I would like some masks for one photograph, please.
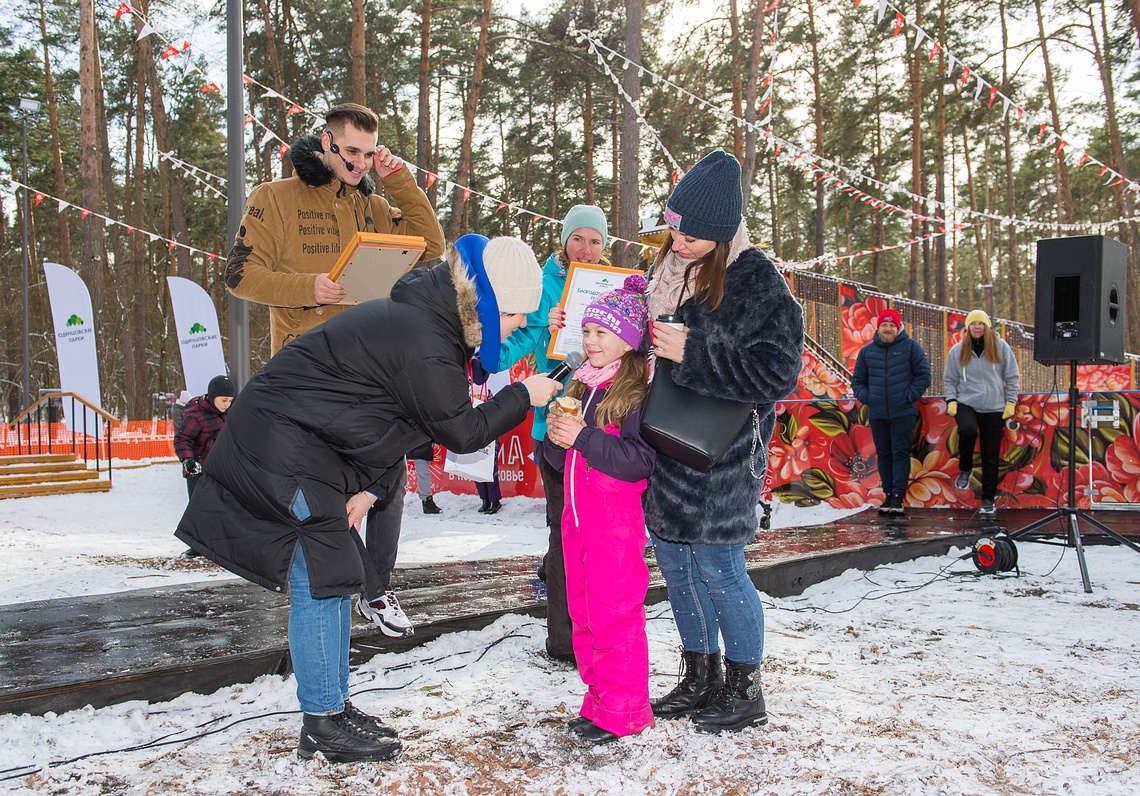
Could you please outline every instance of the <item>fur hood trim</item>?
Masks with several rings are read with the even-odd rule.
[[[455,289],[459,321],[465,345],[469,348],[476,349],[482,344],[482,325],[477,310],[478,297],[475,282],[468,274],[460,256],[450,245],[446,257]]]
[[[288,153],[296,174],[302,182],[313,187],[321,187],[334,182],[340,183],[338,194],[353,187],[366,197],[374,193],[375,185],[370,176],[366,174],[355,187],[341,182],[323,162],[323,152],[320,142],[320,134],[307,134],[299,137],[292,144]]]

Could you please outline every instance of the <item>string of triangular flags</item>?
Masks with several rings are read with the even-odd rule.
[[[1078,169],[1091,165],[1100,167],[1100,176],[1109,175],[1104,185],[1110,187],[1127,186],[1123,189],[1128,192],[1140,191],[1140,184],[1121,174],[1092,156],[1088,152],[1073,145],[1064,137],[1063,133],[1052,128],[1048,122],[1024,110],[1020,104],[996,88],[993,83],[982,78],[980,70],[967,64],[925,30],[907,18],[905,14],[888,0],[878,0],[877,22],[882,24],[888,8],[895,12],[892,27],[894,37],[900,36],[904,27],[909,26],[915,30],[914,49],[920,48],[927,39],[932,43],[928,60],[932,61],[942,52],[948,60],[947,76],[954,80],[960,93],[965,90],[971,79],[975,81],[974,99],[978,102],[986,102],[987,109],[991,108],[1000,97],[1002,104],[1002,120],[1007,117],[1012,109],[1016,109],[1015,125],[1020,126],[1024,121],[1026,134],[1031,138],[1035,137],[1038,144],[1045,144],[1054,148],[1054,157],[1076,156]],[[863,0],[854,0],[855,7],[859,6]]]
[[[151,242],[163,241],[166,245],[167,251],[173,251],[177,248],[182,248],[194,253],[205,255],[211,261],[219,259],[221,255],[205,251],[181,242],[164,237],[156,233],[136,227],[105,215],[88,209],[28,186],[15,179],[11,179],[10,183],[14,189],[21,188],[33,194],[35,206],[39,206],[46,198],[57,202],[58,208],[57,212],[61,213],[69,208],[80,209],[82,219],[86,219],[90,216],[102,219],[105,227],[115,225],[125,228],[128,234],[137,233],[146,235]]]
[[[154,36],[162,41],[166,46],[159,56],[162,61],[178,57],[195,46],[184,38],[179,45],[171,40],[142,13],[125,2],[121,2],[114,13],[116,21],[125,16],[137,17],[139,29],[136,38],[136,42],[148,36]],[[286,112],[288,116],[303,114],[313,118],[312,129],[324,124],[323,116],[288,98],[258,81],[248,74],[243,73],[243,82],[246,86],[253,85],[263,90],[260,100],[275,98],[288,105]],[[263,147],[271,140],[278,141],[278,156],[283,159],[288,152],[289,144],[270,128],[248,113],[245,118],[245,124],[255,123],[265,130],[259,146]],[[221,87],[190,59],[184,61],[185,70],[196,72],[203,81],[201,92],[221,91]],[[225,69],[227,65],[225,60],[199,47],[198,51],[212,63]]]
[[[770,120],[770,116],[753,124],[673,83],[666,78],[628,59],[594,39],[591,31],[579,30],[579,41],[589,40],[609,53],[609,60],[620,59],[639,69],[656,81],[671,88],[682,98],[689,98],[708,110],[736,123],[764,134],[766,152],[775,151],[774,157],[779,161],[813,175],[827,186],[840,189],[859,201],[889,213],[896,212],[922,220],[945,222],[944,217],[922,215],[861,190],[848,181],[857,181],[871,184],[882,190],[904,195],[912,200],[940,208],[944,215],[953,213],[1036,229],[1048,230],[1105,232],[1123,223],[1135,221],[1138,217],[1122,218],[1099,222],[1067,223],[1051,222],[1007,216],[955,205],[913,192],[896,183],[885,182],[804,149],[792,142],[777,135],[769,128],[761,130]]]
[[[899,241],[893,245],[875,246],[848,254],[841,255],[836,253],[827,254],[807,261],[798,262],[784,261],[773,257],[774,263],[788,268],[801,270],[811,268],[821,264],[834,264],[837,268],[846,260],[853,260],[857,257],[872,255],[876,253],[906,248],[925,240],[930,240],[954,233],[971,225],[963,223],[953,224],[949,229],[942,228],[938,231],[912,237],[904,241]]]
[[[226,186],[226,179],[184,161],[176,157],[172,151],[168,152],[159,152],[159,158],[178,168],[207,189],[223,200],[227,198],[226,193],[217,186],[219,182],[222,186]],[[214,182],[208,181],[205,177]]]

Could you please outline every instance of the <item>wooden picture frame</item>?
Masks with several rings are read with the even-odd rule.
[[[422,237],[363,232],[357,231],[354,235],[329,274],[330,280],[344,286],[348,291],[344,300],[338,303],[342,305],[353,305],[369,300],[388,297],[395,282],[415,265],[426,249],[426,242]]]

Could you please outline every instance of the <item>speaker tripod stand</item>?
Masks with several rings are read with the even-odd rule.
[[[1076,499],[1076,432],[1080,401],[1080,394],[1077,384],[1077,361],[1070,361],[1069,416],[1069,446],[1067,467],[1068,475],[1068,486],[1067,505],[1011,534],[1010,538],[1015,540],[1025,538],[1057,520],[1066,522],[1067,536],[1064,544],[1073,546],[1076,550],[1083,586],[1086,593],[1092,592],[1078,519],[1083,520],[1105,535],[1139,553],[1140,546],[1105,525],[1090,514],[1077,506]],[[1045,541],[1038,539],[1027,539],[1027,541]]]

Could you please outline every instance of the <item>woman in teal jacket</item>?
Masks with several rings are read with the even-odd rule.
[[[548,373],[558,364],[547,357],[552,328],[557,329],[563,322],[563,314],[559,306],[565,286],[569,262],[596,264],[606,262],[603,253],[608,240],[607,221],[604,213],[598,206],[576,204],[565,216],[561,236],[562,249],[550,255],[543,268],[541,300],[538,309],[528,315],[526,326],[515,331],[502,345],[500,355],[500,370],[505,370],[533,352],[538,373]],[[546,578],[548,636],[545,649],[552,658],[574,663],[570,620],[567,605],[561,524],[564,502],[562,474],[552,468],[544,459],[541,445],[547,430],[545,407],[536,407],[533,411],[533,435],[535,460],[543,483],[549,531],[548,550],[543,563]]]

